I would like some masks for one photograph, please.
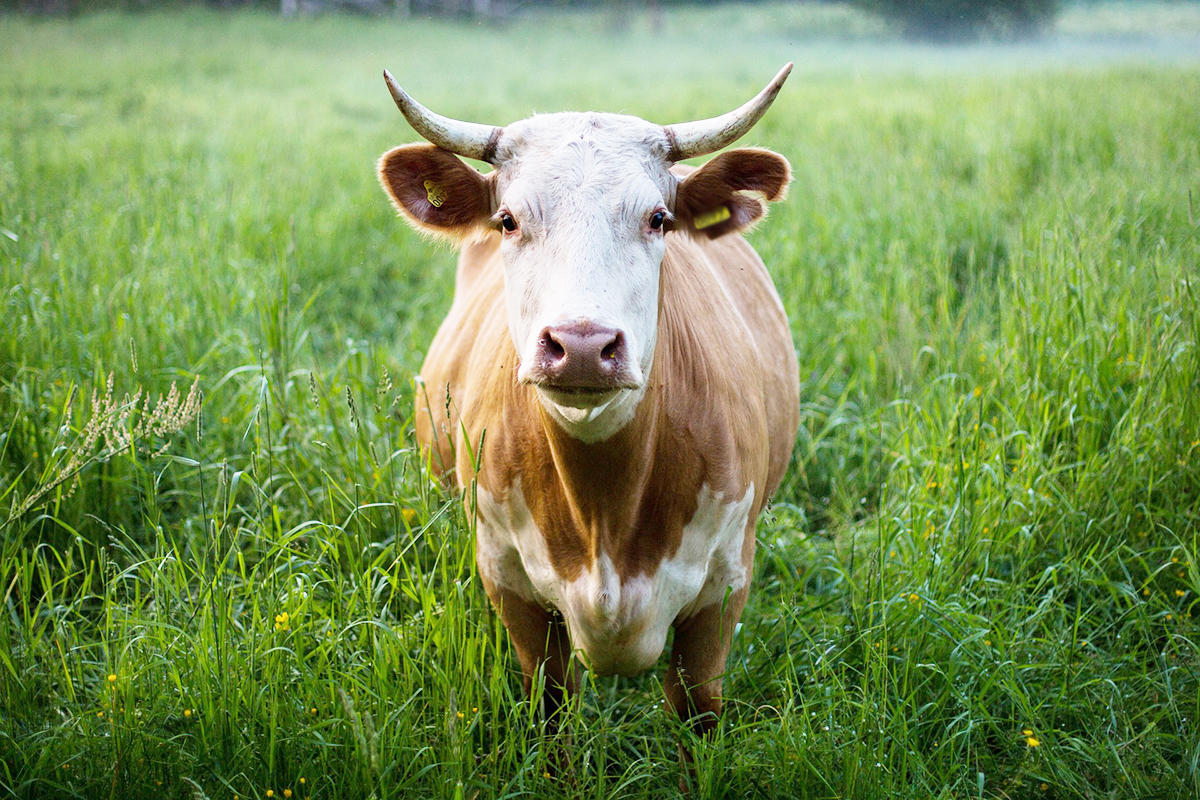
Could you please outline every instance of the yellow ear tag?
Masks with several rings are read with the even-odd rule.
[[[435,207],[441,207],[444,203],[446,199],[446,193],[442,187],[430,180],[424,180],[423,185],[426,190],[428,202]]]
[[[703,229],[712,226],[731,218],[731,210],[726,206],[722,205],[716,209],[696,216],[693,222],[695,229]]]

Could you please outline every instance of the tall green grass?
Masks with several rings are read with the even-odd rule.
[[[1200,587],[1200,324],[1195,271],[1200,259],[1200,67],[1187,53],[1195,28],[1121,52],[1108,40],[1063,36],[1046,45],[936,51],[896,44],[859,18],[838,43],[813,36],[843,26],[837,10],[773,6],[668,17],[665,33],[609,34],[602,14],[523,20],[497,30],[430,22],[190,12],[45,21],[0,16],[0,598],[0,792],[20,797],[503,797],[658,797],[676,791],[678,728],[662,713],[660,677],[588,680],[572,729],[569,778],[555,779],[504,635],[474,577],[469,518],[423,471],[412,442],[412,376],[450,299],[454,253],[418,238],[395,219],[372,174],[378,153],[412,138],[379,79],[386,65],[422,100],[450,115],[501,123],[539,111],[595,106],[666,122],[715,114],[742,101],[788,59],[798,66],[775,107],[747,140],[785,153],[796,171],[790,196],[750,238],[769,264],[790,314],[802,371],[803,420],[793,466],[761,526],[754,589],[729,662],[727,716],[713,739],[694,743],[698,797],[1193,797],[1200,793],[1200,696],[1195,603]],[[167,415],[154,400],[197,379],[204,407],[122,446],[119,432]],[[141,390],[151,404],[120,412],[122,396]],[[1075,10],[1068,30],[1096,32]]]

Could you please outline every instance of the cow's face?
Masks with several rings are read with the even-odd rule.
[[[496,209],[493,215],[505,267],[505,297],[509,329],[520,359],[519,380],[533,384],[547,409],[560,420],[581,424],[604,415],[609,422],[623,416],[599,414],[610,408],[631,411],[641,394],[651,367],[657,328],[659,271],[672,218],[674,179],[668,172],[660,129],[638,119],[587,114],[561,114],[538,117],[509,127],[498,148],[500,163],[496,172]]]
[[[668,130],[634,117],[589,113],[539,115],[490,133],[484,154],[496,169],[484,175],[440,147],[407,144],[387,152],[380,161],[380,179],[399,210],[420,229],[461,240],[482,236],[497,236],[505,270],[505,303],[509,330],[520,361],[518,380],[535,386],[544,407],[570,434],[589,441],[605,439],[628,422],[645,391],[657,337],[659,274],[668,235],[720,235],[745,228],[766,211],[760,197],[777,200],[788,182],[788,164],[781,156],[762,150],[727,151],[683,179],[670,172],[675,142]]]

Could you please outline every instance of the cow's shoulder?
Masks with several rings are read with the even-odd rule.
[[[681,234],[670,236],[663,266],[659,340],[655,369],[664,388],[664,414],[684,422],[703,450],[705,463],[722,466],[724,474],[704,476],[707,483],[737,494],[750,482],[757,484],[756,511],[776,487],[786,466],[798,422],[798,370],[789,325],[775,287],[761,259],[740,235],[708,239]]]
[[[416,407],[416,434],[421,447],[429,453],[434,470],[447,479],[456,461],[457,442],[462,436],[461,423],[464,401],[486,401],[498,382],[496,367],[517,360],[506,329],[503,304],[503,272],[499,256],[498,237],[490,236],[465,243],[459,257],[452,305],[430,345],[420,371]]]

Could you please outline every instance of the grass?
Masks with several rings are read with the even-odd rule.
[[[501,123],[535,111],[592,106],[665,121],[710,115],[740,102],[787,59],[798,63],[776,107],[748,139],[788,155],[797,174],[790,196],[752,236],[789,308],[802,372],[803,423],[792,468],[760,528],[755,587],[729,663],[727,716],[715,738],[697,744],[698,797],[1185,798],[1200,794],[1200,66],[1182,45],[1197,35],[1173,22],[1168,39],[1129,34],[1130,21],[1071,10],[1062,35],[1040,49],[983,45],[947,53],[889,41],[861,20],[831,43],[810,33],[843,12],[774,6],[669,18],[659,36],[639,25],[625,38],[606,32],[603,17],[579,16],[518,21],[499,31],[437,22],[328,18],[282,21],[266,14],[108,14],[52,22],[0,16],[0,793],[19,797],[660,797],[675,792],[677,729],[662,712],[659,676],[589,680],[572,720],[574,780],[553,781],[514,658],[475,578],[468,519],[420,468],[411,437],[411,378],[450,298],[453,254],[413,236],[393,215],[373,176],[373,161],[387,147],[413,138],[388,99],[379,72],[386,66],[442,113]],[[1173,3],[1147,10],[1148,36],[1162,37],[1162,21],[1191,19]],[[197,380],[203,408],[188,414],[187,389]]]

